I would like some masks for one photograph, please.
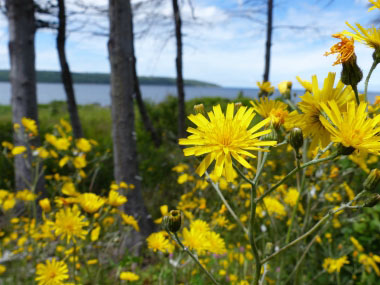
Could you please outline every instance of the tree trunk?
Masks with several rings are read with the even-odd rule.
[[[71,74],[67,60],[65,51],[66,31],[66,23],[65,4],[65,0],[58,0],[58,32],[56,42],[59,59],[61,70],[61,76],[65,91],[67,99],[67,105],[73,130],[74,137],[79,138],[83,137],[82,129],[76,103],[74,90],[72,78]]]
[[[118,184],[123,181],[129,184],[133,184],[136,188],[128,193],[128,201],[125,205],[125,210],[137,218],[141,229],[141,234],[132,236],[133,243],[137,242],[141,242],[143,238],[151,233],[154,226],[151,217],[149,216],[144,204],[138,174],[138,168],[136,144],[136,136],[134,122],[134,110],[133,101],[134,87],[133,64],[133,33],[131,23],[131,4],[129,0],[109,0],[109,11],[110,29],[108,47],[111,70],[111,101],[114,171],[115,180]]]
[[[19,132],[14,132],[14,144],[28,146],[27,137],[24,133],[24,129],[20,121],[24,117],[34,119],[38,125],[38,114],[36,88],[35,55],[35,49],[34,45],[35,33],[34,0],[6,0],[7,15],[9,24],[9,43],[10,65],[11,98],[12,112],[12,120],[14,124],[16,123],[21,126]],[[25,155],[17,155],[14,160],[15,164],[15,190],[29,189],[44,193],[43,188],[44,184],[42,178],[38,180],[37,185],[32,185],[35,174],[32,167],[32,157],[30,147]],[[39,140],[37,137],[29,143],[33,145],[39,145]],[[34,186],[37,189],[30,189]]]
[[[178,104],[178,137],[180,138],[186,136],[185,127],[185,97],[183,77],[182,56],[182,46],[183,48],[182,39],[181,25],[182,26],[180,11],[178,5],[178,0],[172,0],[174,16],[175,26],[176,43],[177,51],[176,62],[177,82]]]
[[[134,44],[134,36],[132,33],[132,44],[133,50],[132,48],[133,64],[133,76],[134,84],[135,96],[136,100],[144,127],[149,132],[153,142],[156,147],[159,147],[161,144],[161,139],[159,135],[157,133],[150,119],[146,109],[145,106],[142,96],[140,88],[139,80],[137,74],[136,62],[137,62],[135,55]],[[132,32],[133,34],[133,15],[130,19],[130,24],[132,28]]]
[[[266,37],[265,56],[265,68],[264,72],[263,79],[264,82],[269,81],[270,64],[272,39],[273,23],[273,0],[267,0],[267,33]]]

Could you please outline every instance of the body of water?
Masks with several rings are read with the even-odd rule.
[[[82,105],[95,103],[104,106],[110,105],[110,85],[106,84],[74,84],[75,92],[77,103]],[[236,98],[237,95],[241,90],[245,96],[255,98],[257,95],[257,89],[245,88],[233,88],[211,87],[186,87],[185,90],[186,100],[202,97],[215,97]],[[37,85],[38,103],[43,104],[58,100],[61,101],[66,101],[66,96],[64,90],[63,85],[59,83],[38,83]],[[176,86],[141,85],[141,90],[144,100],[149,100],[156,103],[163,101],[168,94],[177,95]],[[10,84],[7,82],[0,82],[0,105],[9,105],[11,96],[10,93]]]

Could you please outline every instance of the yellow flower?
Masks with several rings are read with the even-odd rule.
[[[85,239],[88,230],[82,229],[90,224],[85,220],[85,217],[81,213],[76,204],[72,208],[68,207],[64,209],[59,210],[55,217],[54,229],[57,236],[61,234],[61,239],[67,238],[67,242],[68,244],[72,238],[75,244],[76,238]]]
[[[301,86],[305,88],[306,91],[311,92],[312,92],[312,83],[308,81],[304,80],[303,80],[298,76],[296,76],[296,78],[301,85]]]
[[[23,117],[21,121],[22,124],[26,130],[27,131],[31,132],[33,135],[37,135],[38,133],[37,125],[35,120]]]
[[[101,228],[100,226],[96,226],[91,232],[91,241],[97,241],[99,237]]]
[[[291,206],[295,206],[298,199],[299,193],[296,188],[290,188],[288,192],[287,192],[285,197],[284,200],[285,203]]]
[[[284,103],[280,101],[276,100],[271,100],[266,97],[262,97],[259,101],[250,101],[250,102],[254,109],[256,113],[257,113],[265,119],[268,118],[270,119],[270,123],[274,125],[276,127],[283,125],[288,115],[287,105]]]
[[[303,112],[300,114],[296,111],[290,112],[287,122],[286,128],[299,127],[302,129],[304,136],[311,136],[312,140],[311,149],[313,149],[320,144],[324,148],[330,141],[330,135],[325,126],[321,123],[320,116],[322,110],[321,103],[326,103],[331,100],[335,100],[339,108],[342,109],[345,107],[347,101],[353,99],[354,94],[351,87],[346,87],[340,80],[335,88],[334,87],[335,73],[329,73],[324,82],[323,88],[319,89],[317,77],[314,75],[312,78],[312,93],[306,92],[305,95],[301,96],[302,101],[298,103],[299,109]]]
[[[210,248],[210,243],[207,237],[208,231],[204,231],[196,228],[190,227],[190,229],[184,228],[183,233],[183,244],[191,250],[196,250],[200,256],[201,255]]]
[[[6,267],[5,266],[0,264],[0,275],[1,275],[6,271]]]
[[[215,254],[222,254],[226,253],[226,249],[224,240],[221,238],[219,234],[212,231],[211,231],[206,234],[206,238],[208,239],[208,251]]]
[[[289,93],[292,87],[292,82],[290,81],[283,81],[278,84],[278,89],[280,93],[280,94],[284,95]]]
[[[139,280],[139,276],[136,274],[132,272],[128,272],[130,271],[126,272],[121,272],[120,274],[120,278],[121,280],[130,281],[135,281]]]
[[[263,200],[264,205],[265,203],[265,207],[268,212],[268,214],[272,216],[273,215],[277,218],[281,219],[281,218],[286,216],[286,213],[284,205],[279,202],[276,198],[270,197],[266,197]],[[261,208],[259,207],[258,207],[257,210]]]
[[[18,199],[26,202],[29,201],[34,201],[36,199],[36,195],[32,192],[26,189],[17,192],[16,197]]]
[[[65,156],[61,159],[60,160],[58,164],[60,168],[64,167],[67,163],[69,160],[70,162],[70,158],[69,156]]]
[[[188,138],[179,140],[179,145],[195,145],[195,146],[184,149],[185,156],[195,155],[196,156],[207,154],[196,170],[197,175],[202,176],[213,161],[215,160],[214,174],[220,178],[224,170],[227,181],[232,181],[234,177],[234,171],[232,165],[232,157],[246,168],[252,169],[251,165],[247,162],[243,156],[254,158],[256,157],[249,151],[257,150],[264,151],[259,147],[264,146],[272,146],[277,143],[274,141],[260,141],[259,137],[271,132],[272,130],[258,131],[269,122],[269,118],[262,121],[251,128],[249,128],[252,121],[255,115],[252,108],[240,107],[234,116],[234,104],[231,103],[227,105],[226,116],[222,113],[220,105],[213,107],[213,111],[208,112],[209,121],[201,112],[195,115],[191,114],[188,118],[198,127],[197,129],[190,127],[186,130],[191,134]]]
[[[123,220],[127,225],[131,225],[135,230],[139,232],[140,230],[138,223],[134,217],[123,213],[121,213],[121,216]]]
[[[351,236],[350,239],[350,240],[358,251],[360,252],[364,252],[364,248],[363,247],[358,241],[358,240]]]
[[[159,232],[153,233],[146,239],[148,244],[148,248],[153,250],[154,252],[159,251],[163,252],[164,253],[168,252],[171,253],[174,249],[172,243],[171,245],[169,241],[167,238],[167,233],[163,231]]]
[[[96,212],[103,206],[105,202],[104,199],[93,193],[83,193],[85,194],[81,194],[78,198],[79,203],[83,210],[87,212],[87,213],[91,213],[91,214]]]
[[[46,264],[42,263],[37,264],[36,268],[36,272],[37,278],[36,276],[35,280],[38,281],[38,285],[57,285],[64,284],[63,281],[69,278],[68,272],[68,268],[65,262],[63,261],[57,261],[54,257],[51,261],[49,260],[46,261]]]
[[[356,28],[352,26],[347,22],[346,23],[353,31],[354,32],[346,31],[346,30],[342,32],[342,34],[353,37],[356,40],[363,43],[372,48],[376,50],[376,49],[380,48],[380,32],[374,25],[372,28],[364,29],[360,24],[356,23],[357,28]]]
[[[81,155],[76,157],[75,157],[73,161],[74,167],[78,169],[81,169],[87,166],[86,157],[85,155]]]
[[[45,137],[46,141],[50,143],[52,145],[58,150],[66,150],[69,148],[70,144],[69,140],[66,138],[59,138],[59,139],[55,136],[51,134],[46,134]]]
[[[380,1],[378,0],[369,0],[370,3],[374,5],[367,10],[369,11],[373,10],[377,8],[380,9]]]
[[[111,190],[109,193],[108,199],[107,202],[108,204],[114,207],[118,207],[122,205],[127,202],[127,198],[125,196],[121,195],[116,191],[115,190]]]
[[[65,182],[63,186],[62,187],[62,194],[64,194],[68,196],[71,196],[76,197],[80,195],[80,193],[76,191],[74,183],[70,182]]]
[[[77,140],[76,145],[79,150],[83,152],[89,152],[91,149],[92,148],[90,143],[87,139],[83,138],[81,138]]]
[[[359,263],[363,264],[365,268],[365,270],[369,273],[371,272],[371,268],[374,270],[377,276],[380,276],[380,271],[376,263],[377,261],[379,264],[380,260],[380,257],[375,255],[373,257],[369,255],[362,253],[364,254],[360,254],[358,259]]]
[[[46,149],[42,147],[38,147],[37,149],[38,155],[40,158],[45,159],[49,157],[49,153]]]
[[[334,101],[328,102],[329,107],[323,103],[321,105],[329,120],[327,120],[322,114],[320,117],[321,122],[326,129],[331,133],[331,140],[335,142],[343,144],[346,147],[351,147],[357,150],[379,154],[380,152],[380,136],[378,136],[380,129],[378,125],[380,119],[380,115],[378,115],[372,119],[368,117],[366,110],[367,104],[363,102],[357,107],[354,101],[349,102],[345,111],[341,112],[336,102]]]
[[[268,82],[257,82],[257,86],[259,87],[260,91],[261,91],[270,95],[271,94],[273,93],[275,89],[271,84],[271,83],[267,81]]]
[[[338,43],[331,47],[330,52],[327,52],[323,55],[327,56],[331,54],[338,53],[337,59],[333,64],[333,66],[339,64],[346,62],[350,60],[354,54],[354,40],[353,38],[349,39],[340,33],[337,34],[333,34],[332,37],[342,40]]]
[[[71,132],[72,128],[70,124],[65,120],[61,118],[60,121],[60,123],[62,126],[66,131],[67,132]]]
[[[15,156],[23,153],[28,149],[25,146],[16,146],[12,149],[11,154]]]
[[[168,213],[168,207],[167,205],[164,205],[160,206],[160,211],[162,216],[161,218],[154,220],[154,223],[159,224],[161,224],[162,220],[163,215],[164,216],[166,216]]]
[[[14,198],[14,194],[9,194],[7,198],[3,202],[2,207],[5,212],[11,209],[13,209],[16,203],[16,199]]]
[[[349,264],[349,261],[347,260],[347,256],[343,256],[337,259],[328,258],[324,259],[323,267],[328,273],[332,273],[337,272],[339,273],[344,264]]]
[[[13,149],[13,144],[9,142],[5,141],[4,142],[3,140],[2,145],[4,148],[8,148],[9,150]],[[380,99],[380,96],[376,96],[379,97]],[[375,103],[376,105],[376,102]]]

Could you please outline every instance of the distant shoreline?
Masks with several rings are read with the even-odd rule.
[[[72,73],[74,84],[110,84],[110,73],[90,73],[74,72]],[[172,86],[176,85],[176,78],[166,77],[141,76],[139,79],[141,85],[159,85]],[[61,73],[57,71],[37,71],[37,83],[61,83]],[[191,80],[184,80],[185,86],[210,87],[222,87],[216,84],[208,82],[189,79]],[[0,70],[0,82],[9,82],[9,70]]]

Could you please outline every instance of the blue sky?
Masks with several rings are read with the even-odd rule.
[[[265,27],[238,17],[231,18],[227,11],[229,9],[239,9],[241,0],[220,1],[216,0],[193,0],[195,14],[198,24],[184,25],[184,78],[209,81],[228,87],[256,87],[256,82],[262,79],[264,63]],[[380,15],[379,10],[368,12],[368,0],[335,0],[328,6],[329,0],[273,0],[276,4],[274,12],[274,26],[307,26],[316,28],[303,30],[275,29],[273,39],[270,79],[275,85],[284,80],[293,80],[295,88],[300,87],[295,78],[298,74],[302,79],[310,79],[314,73],[322,81],[329,71],[340,73],[341,66],[332,66],[336,56],[323,57],[323,53],[338,41],[330,35],[346,29],[345,21],[352,23],[358,22],[368,28],[372,20]],[[158,29],[136,41],[136,49],[138,64],[138,74],[148,76],[175,76],[175,40],[168,40],[170,32]],[[71,33],[67,42],[68,58],[72,71],[85,72],[110,72],[105,37],[95,37],[88,34]],[[55,45],[55,35],[48,31],[38,31],[36,38],[37,70],[59,70]],[[9,68],[7,45],[7,24],[3,17],[0,21],[0,69]],[[372,50],[360,43],[355,43],[359,65],[366,76],[372,61]],[[380,68],[374,72],[369,91],[380,91],[380,81],[375,81],[380,75]],[[160,14],[171,16],[171,0],[159,9]],[[186,23],[191,17],[191,10],[186,4],[181,10]],[[86,0],[92,3],[96,2],[107,4],[107,0]],[[107,18],[96,19],[106,27]],[[136,30],[140,28],[141,19],[135,25]],[[363,81],[358,88],[363,89]]]

